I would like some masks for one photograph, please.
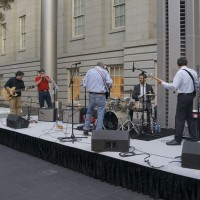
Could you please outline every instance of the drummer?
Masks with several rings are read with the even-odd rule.
[[[140,75],[139,73],[139,84],[134,86],[133,90],[132,97],[135,101],[140,101],[143,105],[145,109],[147,112],[147,122],[148,126],[150,126],[150,122],[151,106],[151,99],[152,101],[155,97],[154,92],[152,86],[146,83],[146,81],[147,77],[145,73],[141,73]],[[131,120],[131,122],[133,118],[133,114],[134,110],[130,110],[129,114],[130,114]]]

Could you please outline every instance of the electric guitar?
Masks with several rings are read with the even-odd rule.
[[[6,88],[8,89],[4,88],[2,90],[2,95],[4,100],[8,101],[12,99],[12,98],[17,96],[17,93],[15,92],[19,92],[24,90],[25,89],[21,89],[15,90],[16,87],[11,87],[13,88]],[[30,86],[26,89],[31,89],[36,87],[33,85],[31,86]],[[10,95],[10,92],[13,92],[13,95]]]
[[[149,77],[158,81],[161,81],[162,83],[162,80],[154,76],[152,72],[149,76],[148,74],[147,77]]]

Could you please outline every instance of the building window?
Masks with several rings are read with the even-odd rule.
[[[6,45],[5,47],[6,41],[6,24],[3,24],[1,27],[1,48],[2,46],[1,51],[2,54],[6,53]]]
[[[0,93],[2,93],[3,86],[5,83],[3,85],[3,77],[4,79],[3,74],[0,74]]]
[[[119,98],[123,97],[124,93],[124,67],[120,65],[116,65],[118,66],[111,66],[109,67],[110,75],[110,76],[113,81],[113,85],[111,89],[111,97],[114,98]]]
[[[73,76],[73,99],[75,102],[79,102],[80,96],[80,90],[82,78],[83,77],[79,76],[79,69],[72,69],[74,70],[69,69],[68,78],[69,76],[68,81],[68,85],[69,85],[71,86],[69,87],[68,88],[68,102],[69,104],[72,100],[72,85],[70,85],[70,84],[72,76]]]
[[[114,15],[113,18],[114,24],[114,28],[123,27],[125,26],[125,0],[114,0],[113,8],[114,12],[113,11]]]
[[[84,0],[73,0],[73,24],[72,22],[73,26],[73,36],[79,36],[84,35]]]
[[[25,28],[26,23],[25,25],[26,20],[26,16],[22,16],[21,18],[20,16],[20,49],[24,49],[26,46],[26,28],[25,30],[26,26]]]

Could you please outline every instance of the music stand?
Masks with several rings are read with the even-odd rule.
[[[39,123],[35,120],[31,120],[31,116],[32,106],[31,108],[32,102],[32,97],[26,97],[31,99],[30,104],[31,105],[26,104],[27,108],[27,119],[30,123],[34,122],[35,123]]]
[[[87,138],[87,136],[75,137],[74,132],[74,115],[73,111],[74,107],[73,92],[73,88],[74,84],[73,78],[75,73],[76,68],[77,70],[77,65],[81,63],[75,63],[75,67],[73,69],[71,64],[71,71],[72,73],[70,82],[69,87],[70,88],[71,86],[72,100],[72,133],[70,137],[59,137],[58,139],[62,142],[64,142],[65,139],[70,139],[73,141],[71,142],[77,141],[77,138]]]

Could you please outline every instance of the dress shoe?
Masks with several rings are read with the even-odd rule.
[[[165,143],[168,145],[181,145],[181,142],[179,142],[174,139],[168,142]]]

